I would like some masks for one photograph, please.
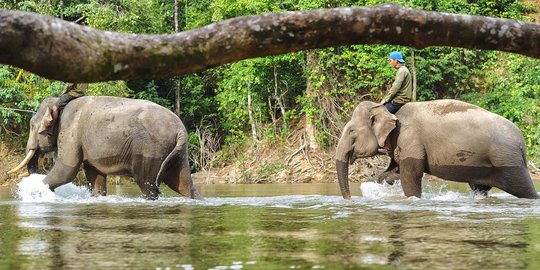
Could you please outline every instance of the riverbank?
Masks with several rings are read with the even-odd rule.
[[[272,183],[320,183],[337,182],[333,153],[327,151],[311,150],[304,145],[292,144],[279,147],[275,145],[257,144],[251,146],[231,163],[224,166],[215,166],[209,169],[194,173],[193,177],[195,184],[249,184]],[[351,167],[350,181],[355,182],[365,181],[386,167],[390,158],[383,156],[359,160]],[[14,185],[21,179],[15,175],[8,175],[7,171],[15,167],[24,157],[24,153],[11,149],[3,145],[0,149],[0,154],[3,158],[0,162],[0,186]]]
[[[334,151],[328,151],[310,148],[300,140],[295,143],[282,143],[278,145],[264,144],[252,144],[239,158],[235,158],[233,162],[223,167],[216,167],[193,174],[194,182],[199,183],[209,184],[214,183],[252,184],[259,183],[328,183],[337,181],[334,156]],[[367,180],[386,168],[390,158],[385,156],[378,156],[373,158],[357,160],[350,168],[350,182],[361,182]]]
[[[329,183],[337,181],[333,151],[324,151],[308,149],[305,144],[295,143],[279,146],[260,143],[251,145],[240,157],[235,159],[232,163],[225,166],[215,167],[192,174],[195,184],[256,184],[279,183]],[[368,180],[386,168],[389,161],[388,156],[379,156],[371,158],[357,160],[350,168],[350,182],[362,182]],[[0,148],[0,154],[2,158],[0,162],[0,186],[14,186],[22,179],[16,175],[8,175],[7,172],[18,164],[24,157],[24,153],[9,148],[3,144]],[[540,181],[540,171],[534,168],[528,168],[534,181]],[[117,183],[129,182],[132,180],[120,181],[116,178]],[[114,181],[110,177],[108,181]]]

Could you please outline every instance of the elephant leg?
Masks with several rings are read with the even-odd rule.
[[[164,180],[165,184],[173,190],[186,197],[196,199],[200,199],[201,197],[198,191],[194,188],[191,176],[191,172],[189,166],[187,156],[181,158],[180,166],[174,166],[168,170],[166,176]]]
[[[407,197],[415,196],[419,198],[421,197],[422,189],[421,185],[425,166],[425,159],[406,158],[400,162],[400,174],[401,182],[404,193]]]
[[[398,166],[397,162],[395,162],[392,158],[391,161],[387,168],[374,179],[377,183],[382,184],[384,180],[388,184],[392,185],[395,181],[399,179]]]
[[[202,197],[198,190],[193,186],[193,181],[191,177],[191,171],[188,159],[187,150],[184,146],[180,151],[178,156],[181,158],[180,166],[173,166],[167,170],[164,181],[166,185],[183,196],[194,199],[202,199]]]
[[[470,186],[472,191],[476,194],[479,194],[484,196],[488,196],[488,193],[492,187],[491,186],[475,184],[469,183],[469,187]]]
[[[80,164],[74,167],[66,165],[59,160],[57,160],[51,170],[46,176],[43,181],[44,184],[48,184],[50,189],[53,191],[58,187],[65,184],[72,182],[75,178],[80,168]]]
[[[85,164],[84,163],[83,167],[87,180],[89,184],[89,187],[92,193],[92,196],[96,197],[99,196],[106,196],[107,191],[106,182],[106,174],[104,174],[98,171],[95,167]]]
[[[540,198],[540,197],[536,191],[529,174],[528,170],[526,166],[519,167],[506,167],[498,168],[497,171],[498,179],[496,187],[509,193],[519,198],[523,198],[536,199]]]
[[[157,180],[157,176],[160,169],[161,164],[161,160],[156,158],[141,157],[140,162],[135,162],[134,176],[133,176],[136,182],[140,188],[142,192],[145,199],[152,200],[156,200],[160,194],[158,185]]]
[[[396,182],[395,181],[400,179],[400,174],[396,171],[389,173],[385,176],[383,180],[387,183],[387,184],[392,185]]]

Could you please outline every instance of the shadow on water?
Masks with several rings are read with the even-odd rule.
[[[0,266],[9,269],[305,269],[538,269],[540,263],[540,203],[533,200],[518,199],[502,193],[495,193],[487,198],[475,198],[468,194],[467,188],[432,182],[427,186],[425,199],[405,199],[396,187],[362,185],[362,196],[355,196],[352,201],[341,200],[337,184],[237,185],[212,185],[199,187],[206,198],[203,202],[186,199],[164,189],[164,197],[152,202],[140,199],[136,186],[110,186],[108,197],[92,198],[86,190],[70,185],[50,194],[46,188],[34,183],[12,193],[0,192]],[[354,194],[360,194],[360,185],[353,185]]]

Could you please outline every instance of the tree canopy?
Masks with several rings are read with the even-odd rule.
[[[30,1],[2,1],[0,8],[0,55],[0,100],[0,107],[35,110],[41,98],[61,93],[65,81],[108,81],[90,84],[89,94],[124,96],[149,99],[177,111],[191,133],[190,141],[201,150],[202,134],[212,134],[223,150],[221,160],[226,163],[229,156],[240,156],[237,146],[250,139],[253,128],[258,139],[274,143],[289,137],[306,117],[313,124],[315,141],[324,149],[332,150],[338,134],[353,107],[362,99],[379,100],[395,77],[386,60],[389,52],[395,50],[403,51],[408,66],[414,62],[418,99],[455,98],[471,102],[502,115],[519,125],[526,139],[530,157],[538,163],[540,150],[540,59],[540,27],[538,23],[538,7],[515,0],[482,1],[394,1],[401,5],[380,5],[384,1],[372,0],[351,1],[307,0],[260,1],[230,0],[179,1],[169,0],[120,0]],[[30,113],[0,109],[2,141],[17,144],[27,131]],[[177,24],[179,33],[174,33]]]
[[[405,8],[395,4],[387,4],[364,8],[345,8],[323,9],[299,12],[271,13],[234,18],[175,34],[149,35],[138,35],[115,32],[102,31],[72,23],[53,17],[32,13],[0,9],[0,63],[17,66],[51,79],[75,82],[94,82],[125,79],[136,79],[152,77],[168,77],[202,71],[210,68],[248,58],[272,55],[310,49],[344,45],[380,43],[409,46],[417,48],[439,45],[468,48],[494,49],[519,53],[540,59],[540,25],[521,21],[478,16],[434,12]]]

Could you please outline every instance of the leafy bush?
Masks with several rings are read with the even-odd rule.
[[[540,102],[537,100],[540,95],[540,61],[538,60],[512,54],[504,53],[499,53],[500,58],[498,62],[490,62],[486,70],[486,75],[485,88],[480,92],[463,96],[462,98],[503,116],[516,124],[522,131],[528,147],[528,154],[537,160],[540,153]]]

